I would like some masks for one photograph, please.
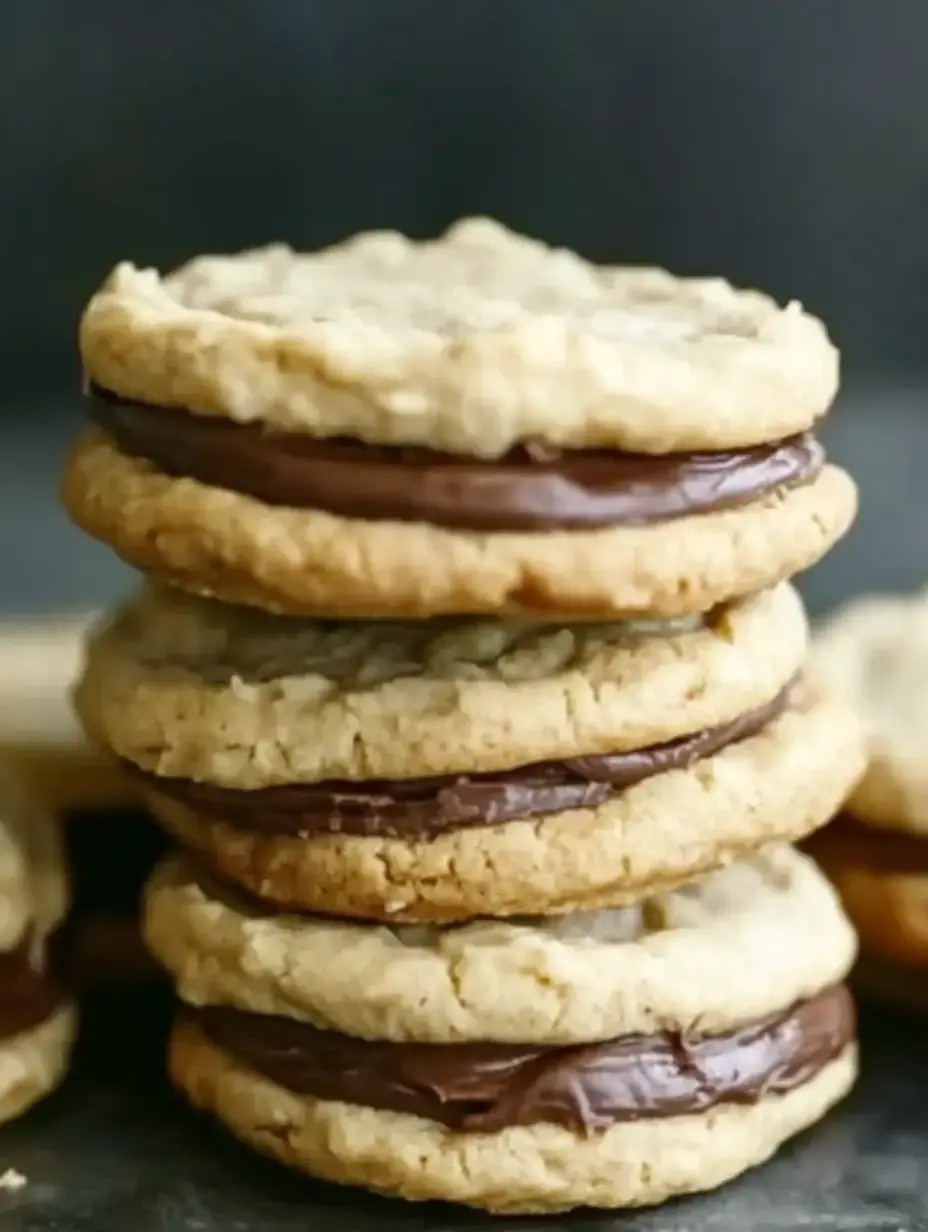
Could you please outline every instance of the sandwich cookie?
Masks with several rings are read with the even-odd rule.
[[[679,1194],[712,1188],[769,1157],[784,1140],[811,1124],[847,1092],[856,1074],[854,1009],[843,982],[854,957],[855,939],[830,887],[811,861],[787,848],[772,848],[681,890],[654,895],[635,906],[510,922],[483,920],[461,927],[369,925],[263,913],[213,885],[186,859],[171,859],[155,874],[147,893],[145,939],[174,981],[183,1006],[170,1046],[170,1074],[194,1104],[211,1112],[250,1145],[315,1176],[414,1200],[444,1199],[508,1213],[654,1204]]]
[[[815,841],[812,850],[836,884],[861,935],[862,949],[872,960],[867,969],[875,970],[880,960],[903,967],[928,968],[928,591],[910,595],[869,596],[850,603],[821,627],[816,636],[812,661],[814,676],[835,693],[841,693],[858,713],[867,741],[867,768],[853,789],[841,816]],[[879,980],[881,988],[894,980]]]
[[[44,802],[32,795],[9,766],[0,766],[0,1122],[16,1117],[56,1087],[65,1075],[76,1030],[76,1012],[59,984],[52,967],[50,943],[68,908],[67,874],[57,827]]]
[[[621,902],[696,876],[773,841],[793,841],[827,821],[860,770],[859,732],[849,710],[807,688],[799,675],[806,648],[806,620],[797,594],[785,585],[705,616],[670,622],[563,625],[470,620],[367,624],[286,618],[191,598],[176,591],[149,590],[101,629],[92,642],[76,702],[89,731],[132,768],[151,809],[185,845],[197,849],[215,872],[280,907],[352,916],[413,920],[563,911]]]
[[[757,591],[812,565],[848,528],[857,507],[853,480],[828,462],[814,432],[838,388],[838,355],[821,323],[800,309],[714,279],[681,279],[659,270],[598,267],[482,219],[469,219],[426,244],[391,233],[369,233],[308,256],[277,246],[228,257],[201,257],[169,275],[123,263],[114,270],[84,312],[79,336],[91,426],[75,446],[64,476],[64,500],[75,522],[141,569],[199,594],[294,614],[370,617],[484,613],[577,619],[703,611],[724,600]]]

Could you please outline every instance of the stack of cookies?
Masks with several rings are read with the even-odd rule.
[[[928,674],[928,591],[909,595],[876,595],[857,599],[838,612],[816,632],[813,661],[816,677],[835,693],[841,693],[859,714],[867,737],[867,768],[835,823],[819,834],[810,848],[833,879],[860,935],[862,954],[857,976],[868,990],[924,1009],[928,1004],[928,694],[924,685]]]
[[[806,616],[787,578],[812,564],[844,533],[856,511],[853,481],[826,460],[812,429],[835,395],[838,360],[821,323],[718,280],[680,280],[659,271],[603,268],[473,219],[428,244],[378,232],[311,256],[280,248],[196,260],[168,277],[122,264],[91,301],[80,329],[90,420],[68,463],[63,494],[74,519],[150,576],[140,594],[95,633],[76,701],[89,733],[120,759],[178,847],[147,888],[145,934],[181,998],[168,1064],[177,1085],[249,1143],[308,1173],[414,1199],[446,1198],[502,1212],[638,1205],[717,1185],[763,1159],[842,1097],[855,1077],[854,1010],[844,984],[856,943],[832,891],[812,863],[789,847],[827,820],[861,770],[859,729],[846,708],[805,681]]]

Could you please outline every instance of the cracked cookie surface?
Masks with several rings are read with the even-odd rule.
[[[538,624],[484,620],[360,623],[283,618],[195,599],[167,590],[148,590],[101,626],[90,644],[86,671],[75,696],[81,716],[95,739],[146,771],[244,790],[327,779],[406,779],[430,775],[500,771],[541,761],[643,748],[727,722],[770,701],[794,678],[804,658],[807,641],[805,615],[796,591],[784,585],[702,617],[671,623]]]
[[[173,856],[160,867],[147,886],[144,925],[147,945],[169,972],[181,999],[190,1005],[228,1005],[254,1013],[280,1015],[363,1038],[451,1043],[469,1039],[566,1045],[660,1031],[720,1033],[772,1013],[844,979],[855,956],[855,940],[833,890],[811,860],[787,848],[771,848],[685,888],[657,894],[633,906],[542,919],[480,920],[460,927],[408,926],[385,927],[308,917],[268,914],[201,879],[191,861]]]
[[[594,266],[572,253],[515,234],[487,219],[464,219],[438,239],[419,244],[395,233],[366,233],[314,254],[300,254],[279,245],[231,256],[201,256],[167,276],[126,263],[118,265],[89,303],[80,326],[80,350],[88,379],[129,399],[324,437],[343,436],[385,444],[411,444],[493,458],[524,440],[540,439],[567,448],[608,447],[655,453],[756,444],[802,432],[828,409],[838,383],[838,355],[821,323],[793,303],[784,309],[760,292],[735,289],[721,279],[677,278],[661,270]]]

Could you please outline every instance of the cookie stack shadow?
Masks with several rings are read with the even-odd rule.
[[[813,431],[837,390],[837,355],[815,318],[715,280],[679,280],[657,271],[604,269],[473,219],[431,244],[375,233],[308,257],[277,247],[230,258],[201,258],[169,277],[120,265],[87,307],[80,334],[91,422],[68,462],[63,495],[74,520],[149,575],[141,593],[95,631],[76,699],[87,732],[123,763],[149,808],[178,844],[147,886],[144,925],[148,945],[174,981],[180,1006],[168,1053],[172,1080],[246,1142],[309,1174],[414,1199],[441,1198],[508,1212],[641,1205],[716,1186],[762,1160],[846,1094],[856,1073],[854,1009],[844,983],[856,942],[830,886],[795,844],[836,811],[861,769],[861,736],[848,709],[805,679],[806,615],[787,578],[812,564],[848,529],[857,505],[851,478],[827,462]]]

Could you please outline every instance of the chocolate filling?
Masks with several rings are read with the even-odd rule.
[[[155,775],[129,766],[154,789],[239,828],[260,833],[304,837],[325,833],[414,838],[431,838],[446,831],[544,815],[565,810],[598,806],[626,788],[665,771],[684,768],[758,732],[787,708],[789,688],[764,705],[719,726],[643,750],[541,763],[504,772],[388,781],[327,781],[311,784],[292,784],[247,791]]]
[[[0,1039],[6,1039],[41,1025],[60,1007],[64,999],[62,991],[52,972],[50,964],[50,948],[47,942],[30,933],[12,950],[0,954]]]
[[[445,1045],[365,1041],[284,1018],[253,1014],[225,1007],[209,1007],[195,1011],[195,1021],[214,1043],[275,1083],[301,1095],[416,1115],[465,1132],[495,1132],[510,1126],[552,1122],[587,1134],[618,1122],[699,1113],[719,1103],[750,1104],[768,1095],[785,1093],[808,1081],[852,1041],[856,1026],[854,1004],[846,987],[838,984],[787,1010],[720,1035],[700,1036],[666,1032],[629,1036],[598,1044],[557,1048],[479,1043]]]
[[[171,476],[186,477],[253,497],[269,505],[319,510],[350,518],[411,521],[475,531],[535,531],[645,524],[740,505],[779,488],[809,482],[822,470],[825,455],[822,445],[808,432],[775,443],[732,451],[643,455],[611,450],[563,450],[530,442],[493,461],[439,453],[425,448],[380,446],[339,438],[319,439],[122,399],[96,386],[88,394],[89,414],[125,453],[146,459]]]

